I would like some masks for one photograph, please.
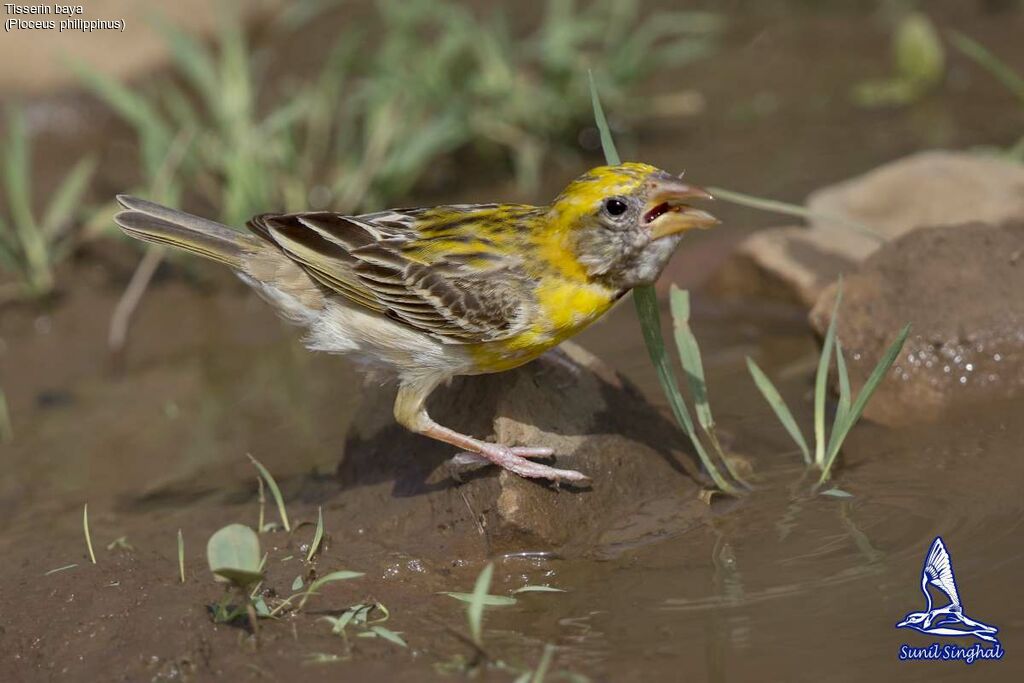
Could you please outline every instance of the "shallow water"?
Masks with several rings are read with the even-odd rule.
[[[440,676],[436,666],[471,652],[452,632],[463,629],[462,606],[436,592],[468,589],[488,557],[486,540],[469,527],[412,537],[400,522],[398,496],[382,483],[379,504],[363,506],[332,477],[364,389],[344,360],[307,354],[292,331],[239,284],[211,268],[199,288],[178,274],[161,277],[139,311],[126,356],[115,362],[104,349],[107,320],[135,254],[119,247],[87,254],[64,274],[76,286],[50,309],[6,308],[0,318],[0,364],[16,430],[15,443],[3,447],[0,510],[4,524],[0,679],[67,675],[78,679],[203,680],[216,676],[296,675],[318,679],[420,680]],[[695,289],[694,328],[704,351],[716,417],[731,446],[751,458],[757,474],[756,492],[741,502],[715,501],[709,522],[682,524],[670,501],[648,501],[643,514],[582,558],[539,555],[496,557],[495,593],[530,583],[550,583],[567,593],[524,594],[516,606],[488,610],[484,643],[490,655],[511,665],[533,666],[546,642],[559,646],[553,668],[603,680],[890,680],[1021,679],[1024,621],[1017,612],[1024,561],[1021,521],[1024,510],[1024,402],[978,406],[933,424],[889,430],[866,422],[851,433],[836,477],[853,499],[809,497],[799,454],[756,393],[743,364],[748,354],[777,378],[801,425],[810,425],[810,384],[816,347],[801,310],[774,301],[720,301],[699,287],[745,231],[773,219],[722,205],[727,228],[687,243],[664,278]],[[746,3],[734,3],[735,27],[711,74],[705,65],[673,76],[706,92],[710,110],[698,119],[659,123],[622,145],[630,154],[669,168],[688,167],[691,179],[788,199],[921,147],[1006,142],[1019,132],[1019,119],[999,91],[956,66],[944,91],[907,110],[878,113],[852,109],[837,85],[887,70],[885,25],[838,2],[832,9],[798,14],[753,14]],[[331,541],[319,565],[367,571],[362,583],[331,587],[310,612],[266,627],[257,652],[232,628],[210,624],[204,605],[219,598],[201,551],[211,531],[231,521],[256,522],[255,481],[244,453],[257,455],[282,482],[294,517],[309,521],[322,504]],[[928,645],[932,638],[893,627],[909,611],[921,609],[920,567],[929,543],[941,533],[949,548],[968,615],[999,627],[1006,659],[973,664],[897,661],[900,644]],[[579,340],[638,384],[655,406],[665,408],[627,301]],[[386,603],[411,649],[355,638],[345,646],[317,616],[368,597]],[[936,16],[1016,58],[1013,20],[958,3],[936,3]],[[269,584],[283,591],[302,569],[296,559],[311,530],[305,526],[293,535],[274,534]],[[87,565],[80,528],[83,502],[88,502],[99,565]],[[188,582],[177,584],[175,533],[181,527],[186,538]],[[352,661],[304,667],[302,658],[313,652],[344,653],[349,646]],[[781,104],[768,113],[750,115],[750,102],[767,91]],[[508,188],[470,187],[467,199],[491,199]],[[576,169],[553,167],[546,182],[554,189]],[[135,551],[107,550],[105,545],[123,534]],[[78,567],[47,576],[43,572],[72,563]],[[492,669],[488,679],[514,678]],[[806,56],[828,53],[819,65]]]

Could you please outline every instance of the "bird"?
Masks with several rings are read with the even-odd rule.
[[[941,537],[936,537],[929,548],[922,571],[921,589],[926,598],[926,610],[909,612],[904,619],[895,626],[899,628],[911,628],[930,635],[953,636],[974,636],[989,642],[998,642],[997,636],[998,628],[972,619],[965,614],[955,579],[949,554]],[[950,601],[945,606],[935,607],[928,586],[933,586],[943,593]]]
[[[127,235],[151,243],[179,248],[228,266],[287,319],[307,329],[305,344],[311,350],[352,356],[365,367],[390,369],[398,383],[393,417],[408,430],[456,446],[463,458],[495,464],[520,476],[582,486],[592,483],[586,474],[533,461],[554,455],[551,448],[494,443],[455,431],[432,420],[425,402],[435,388],[456,376],[502,372],[526,363],[592,324],[634,287],[654,284],[687,231],[712,227],[720,221],[691,203],[712,198],[708,192],[650,164],[629,162],[593,168],[571,181],[548,205],[500,204],[457,204],[349,215],[328,211],[259,214],[247,221],[247,232],[133,196],[116,196],[123,209],[113,219]]]

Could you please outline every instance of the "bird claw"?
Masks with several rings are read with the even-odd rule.
[[[567,482],[583,485],[591,483],[590,478],[577,471],[554,468],[541,463],[531,462],[528,458],[548,457],[554,454],[553,448],[543,447],[503,446],[499,444],[486,444],[480,453],[468,452],[457,453],[449,462],[456,480],[468,468],[472,468],[482,465],[493,464],[526,478],[548,479],[556,483]]]

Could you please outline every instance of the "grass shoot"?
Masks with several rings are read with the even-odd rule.
[[[260,476],[269,488],[274,499],[277,507],[282,526],[286,531],[290,532],[291,528],[283,497],[276,481],[264,465],[250,454],[246,455],[259,472]],[[260,531],[266,530],[266,527],[262,525],[263,519],[263,507],[261,502],[260,515],[261,522]]]
[[[308,563],[312,562],[313,556],[317,553],[321,546],[324,534],[324,523],[323,519],[322,506],[318,506],[318,519],[316,528],[312,542],[310,544],[306,557],[306,562]]]
[[[218,623],[230,623],[243,614],[247,614],[253,634],[258,633],[257,612],[251,589],[263,580],[263,566],[258,535],[250,528],[241,524],[232,524],[222,528],[213,534],[207,543],[207,558],[210,569],[217,581],[228,584],[235,592],[228,591],[221,601],[211,607],[214,621]],[[240,600],[240,605],[231,604],[233,596]]]
[[[184,556],[184,544],[182,530],[179,528],[177,532],[177,555],[179,570],[179,577],[182,584],[186,583]]]
[[[89,556],[91,563],[95,565],[97,562],[92,543],[88,515],[88,502],[83,507],[83,525],[84,535]]]
[[[688,409],[677,382],[666,351],[661,329],[660,312],[655,291],[651,285],[633,288],[633,300],[647,349],[661,385],[675,418],[693,445],[702,464],[714,483],[721,491],[738,496],[743,490],[722,475],[698,436]],[[596,85],[591,74],[590,87],[595,122],[599,131],[603,151],[607,164],[614,165],[621,163],[598,93]]]
[[[75,163],[57,186],[41,216],[33,212],[33,197],[31,139],[23,112],[12,107],[8,111],[8,131],[0,153],[4,197],[9,214],[0,215],[0,269],[15,277],[15,284],[0,290],[0,301],[42,297],[51,294],[55,287],[55,268],[70,252],[74,242],[71,227],[80,212],[80,206],[95,168],[95,161],[91,158],[84,158]]]
[[[905,325],[884,353],[856,397],[852,395],[849,376],[841,344],[835,335],[842,294],[842,281],[839,282],[830,322],[824,339],[815,377],[814,404],[814,457],[789,408],[772,382],[749,356],[746,363],[756,385],[783,426],[800,449],[806,463],[821,471],[815,488],[819,488],[827,482],[843,442],[860,417],[868,401],[895,361],[909,333],[910,325]],[[833,352],[836,360],[836,371],[840,395],[829,434],[826,437],[826,393]],[[826,494],[841,497],[850,495],[839,489],[830,489]]]

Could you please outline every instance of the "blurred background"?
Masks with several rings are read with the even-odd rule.
[[[1015,0],[739,0],[671,2],[538,0],[512,3],[442,0],[235,2],[92,0],[83,19],[122,19],[125,31],[8,32],[0,42],[0,519],[12,534],[43,514],[60,514],[91,500],[97,510],[152,510],[163,501],[196,501],[250,473],[242,455],[252,450],[281,478],[333,472],[360,395],[356,375],[342,360],[305,353],[297,335],[237,280],[216,265],[147,249],[119,234],[112,222],[115,193],[129,192],[239,226],[253,213],[328,208],[344,212],[449,202],[547,202],[575,175],[603,161],[586,78],[592,71],[623,157],[686,173],[692,182],[801,205],[809,193],[919,150],[942,148],[1024,164],[1024,4]],[[816,346],[802,305],[764,292],[694,306],[712,374],[732,372],[751,347],[797,360]],[[686,241],[662,280],[698,290],[709,283],[742,241],[760,228],[799,224],[802,220],[719,201],[722,228]],[[663,405],[631,311],[620,307],[582,341],[636,381],[655,404]],[[724,416],[740,421],[751,413],[725,399]]]

